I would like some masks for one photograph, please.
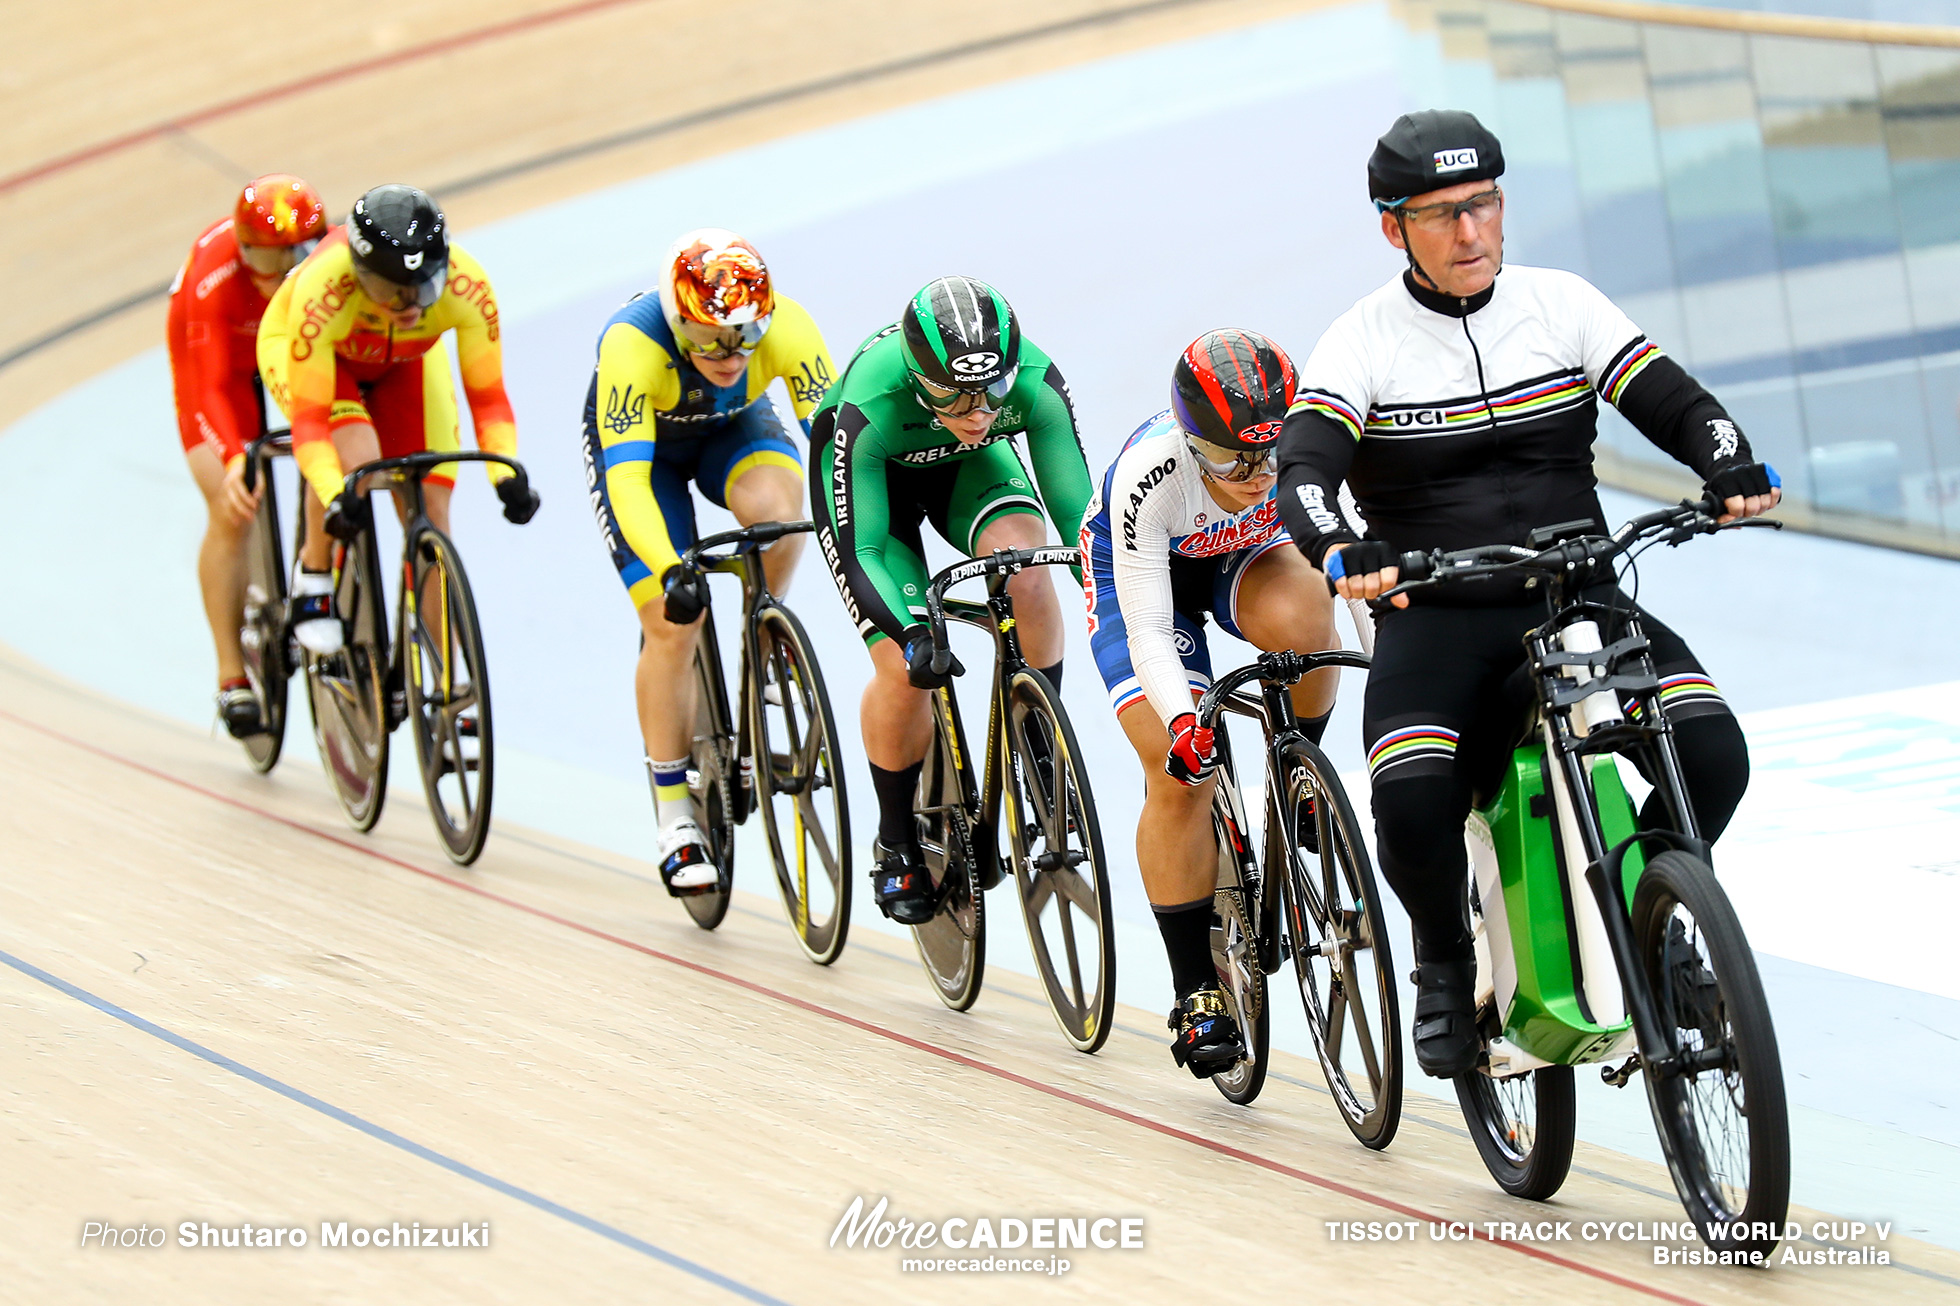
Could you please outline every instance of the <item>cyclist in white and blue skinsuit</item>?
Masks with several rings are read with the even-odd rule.
[[[1208,331],[1184,352],[1174,373],[1173,406],[1136,430],[1106,473],[1086,511],[1081,534],[1092,649],[1120,722],[1145,769],[1146,799],[1138,830],[1138,862],[1167,950],[1178,1001],[1171,1018],[1174,1059],[1202,1078],[1224,1071],[1245,1055],[1242,1035],[1223,1003],[1209,947],[1216,859],[1209,813],[1216,756],[1213,732],[1197,729],[1194,698],[1212,677],[1203,621],[1208,613],[1225,631],[1263,649],[1319,650],[1335,644],[1331,601],[1324,583],[1291,544],[1274,502],[1273,447],[1295,389],[1292,364],[1277,346],[1250,331]],[[1319,673],[1294,688],[1294,702],[1308,736],[1318,739],[1334,700],[1332,673]]]

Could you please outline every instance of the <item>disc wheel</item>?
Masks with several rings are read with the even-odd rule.
[[[1327,757],[1313,744],[1301,740],[1284,753],[1285,782],[1280,788],[1282,809],[1268,846],[1283,853],[1283,865],[1269,873],[1284,874],[1286,922],[1297,982],[1322,1072],[1345,1123],[1360,1142],[1373,1149],[1385,1148],[1397,1132],[1402,1104],[1403,1074],[1398,996],[1383,914],[1366,847],[1345,790]]]
[[[1114,1019],[1116,958],[1111,896],[1093,799],[1077,740],[1053,687],[1038,670],[1017,671],[1008,687],[1006,793],[1012,862],[1034,959],[1052,1010],[1065,1037],[1076,1050],[1092,1054],[1106,1042]]]
[[[975,807],[972,774],[957,763],[946,734],[947,726],[936,704],[933,742],[922,767],[914,808],[923,860],[934,886],[938,907],[934,918],[912,930],[921,961],[941,1001],[952,1010],[967,1011],[976,1000],[982,984],[985,962],[985,902],[975,883],[975,852],[979,845],[969,820]],[[936,691],[950,697],[950,689]],[[995,855],[988,846],[984,855]]]
[[[1717,1236],[1713,1226],[1743,1222],[1745,1227],[1781,1231],[1788,1209],[1790,1168],[1787,1106],[1774,1028],[1753,957],[1730,902],[1704,861],[1671,849],[1655,857],[1643,871],[1634,895],[1633,926],[1639,961],[1672,1063],[1644,1067],[1650,1104],[1682,1205],[1712,1246],[1770,1255],[1779,1238]]]
[[[716,929],[725,917],[730,903],[734,849],[734,826],[731,801],[733,745],[727,726],[718,660],[710,651],[705,631],[696,646],[693,668],[696,690],[696,709],[687,780],[698,823],[705,834],[718,877],[715,887],[686,895],[681,900],[695,923],[704,930]]]
[[[1212,1083],[1222,1095],[1236,1104],[1249,1105],[1263,1089],[1270,1061],[1270,1014],[1266,984],[1247,908],[1242,869],[1250,848],[1225,787],[1237,784],[1229,768],[1220,767],[1211,811],[1218,852],[1218,871],[1211,936],[1212,956],[1226,1004],[1245,1040],[1248,1055],[1228,1070],[1212,1077]]]
[[[269,465],[261,470],[267,477],[260,505],[249,532],[246,547],[247,575],[240,637],[245,673],[258,708],[262,731],[241,741],[254,770],[266,774],[276,765],[282,751],[288,701],[288,686],[291,666],[285,618],[286,602],[284,561],[275,498],[269,480]]]
[[[816,655],[799,620],[785,608],[771,607],[759,612],[756,647],[761,693],[754,695],[756,768],[761,810],[785,912],[802,949],[816,964],[829,965],[841,954],[848,936],[852,898],[849,813],[833,715]]]
[[[334,793],[353,828],[367,832],[378,820],[385,801],[389,754],[389,727],[387,713],[388,648],[381,582],[371,533],[364,533],[338,550],[340,565],[333,598],[346,632],[346,641],[339,653],[306,656],[307,689],[317,749]]]
[[[1547,1200],[1561,1188],[1571,1166],[1576,1126],[1574,1075],[1570,1066],[1554,1066],[1496,1080],[1479,1069],[1456,1077],[1453,1084],[1475,1145],[1490,1174],[1504,1191],[1517,1198]]]
[[[406,701],[428,806],[447,855],[461,866],[473,863],[481,853],[490,827],[494,769],[491,699],[481,632],[467,576],[453,543],[433,527],[418,534],[411,556],[410,587],[400,603]]]

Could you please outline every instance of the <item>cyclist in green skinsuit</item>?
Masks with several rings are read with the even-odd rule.
[[[935,279],[913,297],[900,321],[863,343],[812,419],[810,484],[819,544],[848,610],[869,647],[875,670],[860,707],[863,737],[881,813],[873,876],[877,904],[889,918],[914,926],[931,918],[931,886],[918,850],[911,802],[932,731],[927,692],[947,682],[930,671],[935,645],[923,617],[928,576],[919,525],[926,520],[954,547],[972,556],[1048,543],[1044,509],[1065,542],[1074,542],[1092,487],[1066,385],[1046,354],[1021,338],[1019,322],[997,291],[968,277]],[[1026,658],[1059,687],[1063,648],[1060,606],[1046,568],[1023,571],[1008,581]],[[1024,433],[1035,474],[1031,481],[1010,437]]]

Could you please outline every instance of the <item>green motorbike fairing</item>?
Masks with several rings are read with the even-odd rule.
[[[1517,988],[1502,1016],[1505,1038],[1527,1054],[1553,1064],[1577,1064],[1606,1057],[1631,1028],[1627,1017],[1601,1024],[1589,1012],[1581,984],[1580,951],[1572,923],[1580,902],[1568,900],[1568,892],[1591,903],[1591,888],[1583,879],[1584,852],[1573,849],[1573,880],[1569,887],[1560,871],[1557,824],[1542,743],[1518,747],[1497,797],[1477,813],[1486,824],[1496,856],[1503,894],[1502,913],[1509,935]],[[1610,756],[1591,760],[1590,775],[1605,844],[1610,849],[1637,829],[1634,808]],[[1629,905],[1645,862],[1636,846],[1622,860],[1622,882]],[[1487,926],[1495,914],[1485,909]]]

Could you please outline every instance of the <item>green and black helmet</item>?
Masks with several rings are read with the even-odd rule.
[[[1005,299],[989,285],[969,277],[951,276],[933,280],[914,295],[901,320],[909,367],[916,378],[937,389],[971,393],[985,390],[1006,393],[1019,362],[1021,338],[1019,323]]]

